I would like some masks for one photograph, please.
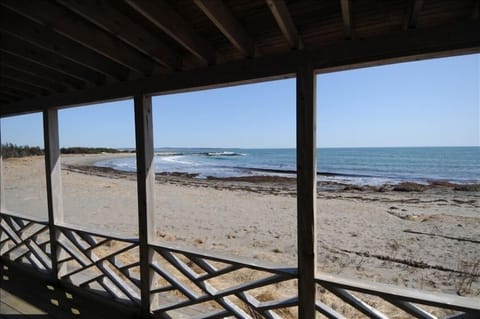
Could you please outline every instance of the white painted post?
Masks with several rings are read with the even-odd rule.
[[[142,313],[145,317],[150,314],[150,292],[152,276],[151,277],[150,265],[152,257],[149,248],[149,242],[153,239],[155,228],[153,214],[154,205],[153,196],[153,190],[155,181],[154,160],[153,126],[152,119],[152,105],[151,96],[144,95],[134,96],[135,118],[136,144],[137,176],[138,215],[140,262],[141,299]]]
[[[315,319],[315,308],[316,288],[315,284],[316,258],[316,240],[315,225],[316,203],[316,81],[314,72],[310,64],[306,63],[299,67],[296,76],[297,92],[297,225],[298,265],[299,277],[298,284],[299,306],[299,318],[306,319]]]
[[[54,282],[61,277],[64,271],[64,267],[61,269],[58,268],[58,258],[59,251],[57,243],[59,233],[55,226],[63,224],[63,197],[61,175],[61,169],[58,126],[58,111],[54,107],[43,111],[44,136],[45,152],[46,182],[47,193],[48,213],[48,221],[49,225],[50,241],[52,268],[52,273]]]

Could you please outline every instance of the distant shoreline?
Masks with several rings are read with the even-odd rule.
[[[193,186],[211,187],[219,189],[236,189],[273,194],[281,194],[296,195],[296,177],[268,175],[241,176],[235,177],[218,177],[196,178],[196,174],[180,172],[159,172],[155,173],[157,182],[164,183],[179,184]],[[439,181],[430,181],[426,184],[407,181],[396,184],[384,184],[376,186],[366,185],[356,185],[332,181],[317,181],[317,192],[330,191],[334,192],[343,191],[376,192],[416,192],[439,191],[470,192],[480,192],[480,183],[464,184],[438,180]],[[89,160],[85,163],[80,163],[64,165],[64,169],[85,174],[117,179],[121,178],[136,179],[135,172],[123,171],[108,167],[103,167],[95,166],[93,161]]]

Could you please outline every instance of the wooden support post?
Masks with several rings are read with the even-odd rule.
[[[58,257],[59,251],[57,243],[59,233],[55,226],[63,224],[63,197],[61,175],[61,169],[58,124],[58,110],[54,108],[44,110],[43,115],[44,134],[45,154],[46,180],[48,215],[52,268],[52,273],[54,281],[62,276],[63,270],[58,268]]]
[[[316,210],[316,93],[316,81],[313,69],[310,64],[304,64],[299,67],[296,78],[297,88],[296,95],[297,93],[297,229],[298,263],[299,278],[298,283],[299,307],[299,318],[306,319],[315,319],[315,294],[316,246],[315,220]]]
[[[140,246],[140,269],[142,314],[146,316],[150,314],[150,290],[152,277],[150,273],[151,254],[149,248],[149,242],[153,239],[155,228],[153,214],[154,205],[153,198],[153,189],[155,181],[154,162],[154,153],[153,132],[151,96],[143,95],[134,96],[135,118],[136,146],[137,176],[138,210],[139,244]]]

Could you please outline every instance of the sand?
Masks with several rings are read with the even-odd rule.
[[[456,191],[450,185],[427,188],[421,191],[401,192],[392,190],[333,188],[323,185],[318,193],[317,213],[318,253],[318,271],[349,277],[409,287],[480,298],[480,191]],[[292,181],[259,180],[200,180],[179,174],[171,176],[157,176],[155,187],[155,216],[158,241],[178,246],[249,259],[263,263],[295,266],[297,257],[296,240],[296,208],[295,185]],[[114,156],[134,156],[122,154],[74,155],[62,156],[62,174],[65,222],[98,231],[133,236],[138,235],[135,175],[90,167],[97,161]],[[9,211],[46,219],[46,204],[43,156],[4,160],[6,207]]]

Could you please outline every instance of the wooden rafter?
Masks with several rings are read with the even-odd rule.
[[[67,86],[71,88],[78,89],[83,87],[84,83],[77,79],[65,74],[54,70],[44,66],[36,62],[32,61],[4,52],[0,51],[0,64],[16,69],[20,71],[30,73],[42,78],[60,83]]]
[[[184,47],[194,55],[202,60],[207,64],[215,64],[215,51],[208,42],[195,32],[194,28],[183,18],[164,0],[151,1],[147,0],[125,0],[128,4],[164,32]]]
[[[149,56],[155,61],[161,64],[169,70],[176,68],[180,65],[179,57],[177,52],[175,52],[160,41],[152,34],[137,24],[124,14],[114,7],[114,2],[110,1],[80,0],[56,0],[69,9],[80,15],[94,24],[110,33],[115,35],[122,40],[141,52]]]
[[[33,46],[13,36],[1,32],[2,42],[2,46],[0,50],[38,63],[62,73],[64,73],[79,80],[95,85],[105,83],[105,76],[75,63],[62,57],[57,55],[53,55],[49,52],[41,48]]]
[[[408,9],[404,24],[404,28],[405,30],[409,29],[413,29],[416,28],[417,24],[417,18],[421,11],[423,6],[424,0],[410,0],[409,2]]]
[[[128,76],[128,69],[117,63],[55,32],[49,28],[40,24],[34,22],[7,8],[0,9],[0,30],[13,35],[51,52],[61,56],[105,75],[108,79],[125,80]]]
[[[195,3],[225,36],[228,40],[246,56],[253,57],[255,53],[254,42],[243,27],[221,0],[194,0]]]
[[[6,75],[2,75],[2,82],[4,85],[11,86],[11,87],[23,90],[26,92],[30,92],[36,95],[44,95],[49,94],[53,90],[37,85],[39,84],[29,83],[21,79],[17,79],[13,77]]]
[[[46,83],[42,81],[38,81],[38,79],[21,73],[13,69],[1,67],[0,70],[3,79],[12,80],[13,80],[44,90],[51,92],[59,91],[58,86],[54,87],[53,87],[48,83]]]
[[[4,89],[5,88],[0,88],[0,95],[7,98],[9,100],[18,100],[22,98],[22,96],[17,94],[15,94]]]
[[[292,48],[297,49],[303,49],[303,42],[300,37],[294,23],[287,6],[284,0],[266,0],[267,3],[276,21],[284,36],[287,40]]]
[[[19,80],[26,81],[26,83],[34,84],[40,87],[51,91],[55,91],[59,92],[66,91],[66,86],[56,82],[47,80],[36,75],[28,72],[20,71],[19,70],[5,65],[0,65],[0,74],[5,77],[10,78],[18,79]]]
[[[341,1],[341,5],[342,17],[345,33],[346,36],[349,40],[352,36],[351,16],[350,2],[349,0],[339,0]]]
[[[148,75],[152,74],[154,71],[153,61],[105,31],[98,28],[72,12],[62,7],[46,1],[42,1],[42,10],[38,10],[38,7],[35,1],[23,0],[1,0],[0,5],[4,6],[40,23],[47,25],[52,28],[57,32],[97,52],[114,61],[123,65],[133,71],[141,74]]]
[[[27,85],[21,82],[3,77],[2,80],[1,87],[8,88],[13,91],[21,93],[26,96],[43,95],[47,93],[45,90],[35,87]]]
[[[26,92],[7,86],[6,86],[2,83],[0,83],[0,91],[5,93],[19,97],[20,98],[31,97],[34,95],[30,92]]]

